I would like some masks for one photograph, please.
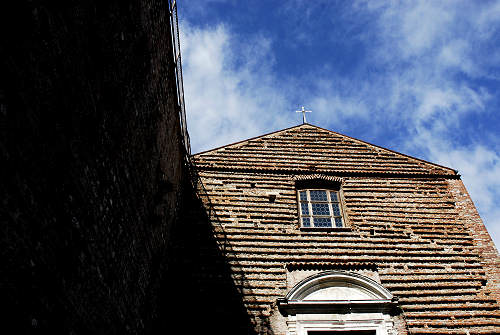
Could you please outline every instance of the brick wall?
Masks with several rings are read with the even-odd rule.
[[[3,330],[12,329],[14,333],[142,333],[151,331],[158,308],[157,295],[163,274],[169,267],[165,262],[171,226],[177,220],[181,203],[184,151],[180,142],[167,1],[133,0],[129,1],[8,1],[0,7],[1,19],[0,100],[1,110],[0,159],[4,173],[0,181],[1,203],[1,268],[0,283]]]
[[[491,295],[498,301],[500,301],[500,258],[497,250],[479,215],[475,206],[461,180],[454,180],[450,182],[450,189],[455,201],[458,212],[459,210],[461,223],[469,230],[474,240],[474,251],[481,256],[481,263],[485,270],[487,279],[485,286],[491,291]]]

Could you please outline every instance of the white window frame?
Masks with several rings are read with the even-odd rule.
[[[378,315],[373,313],[366,319],[351,316],[353,315],[338,315],[318,314],[314,316],[304,315],[290,319],[295,319],[295,321],[289,321],[288,335],[309,335],[313,331],[325,332],[330,331],[348,331],[352,332],[361,331],[371,331],[375,333],[375,335],[385,335],[394,334],[392,322],[388,316]],[[331,320],[336,317],[340,318],[337,320]]]
[[[329,189],[323,188],[306,188],[302,189],[297,189],[297,197],[300,227],[305,228],[342,228],[346,227],[346,221],[344,216],[344,212],[341,199],[341,194],[340,190]],[[313,215],[312,204],[314,203],[320,203],[324,204],[327,203],[328,205],[330,215]],[[322,191],[326,192],[327,197],[327,201],[319,201],[311,200],[310,191]],[[330,218],[330,226],[316,226],[314,223],[314,217],[319,218]],[[336,216],[334,213],[332,204],[338,204],[340,215]],[[308,209],[308,215],[302,213],[302,203],[307,203]],[[309,218],[310,222],[309,226],[305,226],[303,223],[303,218]],[[301,192],[306,192],[307,200],[301,200]],[[335,193],[337,196],[337,201],[333,201],[331,197],[331,193]],[[340,226],[337,225],[336,218],[340,218],[342,225]]]

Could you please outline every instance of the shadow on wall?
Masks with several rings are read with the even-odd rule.
[[[169,236],[169,227],[177,219],[179,186],[184,173],[183,161],[184,153],[180,143],[175,77],[170,35],[168,2],[155,0],[105,1],[7,1],[0,3],[0,40],[0,162],[4,173],[0,179],[0,302],[2,333],[31,334],[148,334],[155,315],[162,261]],[[168,180],[173,187],[164,191],[160,187],[162,180]]]
[[[161,311],[158,316],[161,329],[167,331],[182,329],[182,333],[195,334],[257,334],[256,328],[248,314],[244,304],[242,295],[238,290],[231,276],[231,268],[224,252],[217,242],[210,221],[210,211],[206,210],[200,198],[193,192],[189,199],[184,200],[185,207],[183,220],[173,228],[172,235],[173,246],[169,253],[169,260],[168,273],[163,284],[163,290],[160,300]]]

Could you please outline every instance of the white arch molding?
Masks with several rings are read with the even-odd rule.
[[[391,335],[395,334],[391,312],[395,310],[397,305],[397,299],[386,289],[382,285],[367,277],[356,273],[340,271],[325,271],[311,276],[303,280],[293,287],[284,298],[278,299],[278,307],[282,315],[287,318],[287,335],[306,335],[311,332],[324,331],[344,331],[356,333],[362,331],[366,334],[375,335]]]

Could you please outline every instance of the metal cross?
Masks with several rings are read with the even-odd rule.
[[[313,111],[306,111],[304,108],[304,106],[302,106],[302,109],[298,111],[295,112],[300,113],[302,113],[303,115],[303,124],[307,123],[306,119],[306,115],[305,113],[309,112],[310,113]]]

